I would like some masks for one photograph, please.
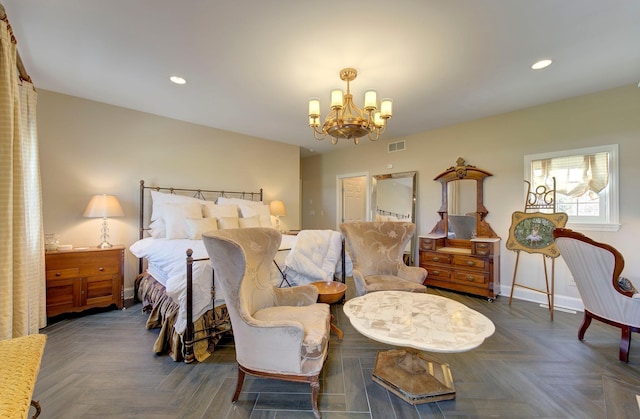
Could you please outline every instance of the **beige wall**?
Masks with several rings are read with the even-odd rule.
[[[101,219],[83,219],[82,213],[91,196],[97,193],[117,194],[126,216],[109,220],[111,243],[130,245],[138,238],[139,180],[144,179],[147,185],[152,185],[250,191],[264,190],[264,200],[283,199],[289,214],[281,219],[284,228],[300,228],[299,147],[210,128],[46,91],[40,90],[38,97],[38,125],[43,193],[44,229],[46,233],[59,233],[61,242],[78,246],[99,244]],[[132,296],[132,285],[137,269],[137,260],[127,250],[125,276],[125,296]]]
[[[640,195],[638,191],[640,144],[640,90],[634,85],[579,97],[405,137],[406,151],[387,154],[387,143],[398,139],[388,139],[368,144],[366,142],[327,154],[304,159],[301,164],[302,182],[302,228],[336,228],[336,177],[346,173],[366,172],[371,175],[417,170],[418,174],[417,226],[419,234],[428,233],[437,221],[437,211],[440,206],[440,184],[431,180],[449,167],[461,156],[470,164],[489,171],[494,175],[485,181],[485,205],[490,212],[487,220],[503,239],[501,267],[503,297],[509,293],[514,270],[515,254],[504,249],[513,211],[522,211],[525,189],[523,155],[610,144],[620,144],[620,230],[616,232],[584,232],[596,240],[607,242],[618,248],[626,258],[625,274],[640,285],[640,259],[634,256],[635,243],[640,234]],[[557,304],[572,307],[580,307],[577,291],[570,283],[565,263],[561,261],[556,264],[556,288]],[[544,278],[541,256],[522,254],[518,270],[519,282],[540,287]],[[546,297],[542,294],[522,292],[517,287],[516,296],[541,301]],[[386,169],[390,163],[394,169]]]

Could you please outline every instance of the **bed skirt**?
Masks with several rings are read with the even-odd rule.
[[[174,328],[179,306],[166,293],[165,287],[154,279],[149,273],[143,273],[135,279],[135,297],[142,302],[142,313],[149,313],[146,325],[147,329],[160,328],[159,335],[153,346],[153,351],[158,354],[167,354],[175,361],[184,360],[184,347],[182,335],[177,333]],[[226,305],[221,305],[204,313],[200,318],[194,320],[194,353],[196,361],[201,362],[210,356],[215,351],[215,346],[225,334],[231,333],[231,324]]]

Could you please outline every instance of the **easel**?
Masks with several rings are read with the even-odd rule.
[[[553,243],[545,247],[537,248],[538,247],[527,246],[525,241],[515,236],[516,229],[514,225],[517,218],[517,214],[538,213],[542,219],[548,219],[550,216],[554,221],[546,221],[554,223],[558,227],[563,227],[568,217],[563,213],[556,213],[556,182],[554,176],[553,181],[553,190],[542,185],[537,187],[532,191],[530,182],[524,181],[528,184],[523,213],[514,213],[512,227],[510,230],[510,236],[507,242],[507,248],[516,251],[516,259],[511,290],[509,300],[509,306],[512,303],[513,293],[516,286],[545,294],[547,297],[550,314],[550,320],[553,321],[554,309],[555,267],[555,259],[560,255]],[[532,287],[517,283],[516,279],[520,254],[520,250],[524,250],[528,253],[541,253],[544,269],[545,285],[544,289]],[[551,259],[551,281],[549,281],[549,275],[547,267],[547,259]],[[531,243],[534,238],[529,241]]]

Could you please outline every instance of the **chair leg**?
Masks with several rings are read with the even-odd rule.
[[[583,323],[579,330],[578,335],[579,340],[584,340],[584,336],[587,329],[591,323],[592,319],[591,315],[586,309],[584,312],[584,318]]]
[[[245,372],[242,368],[242,367],[238,366],[238,370],[237,383],[236,389],[231,402],[235,403],[238,399],[241,392],[241,391],[245,377]]]
[[[620,361],[628,363],[629,359],[629,352],[631,340],[631,331],[630,327],[626,326],[622,327],[619,356]]]
[[[31,406],[35,407],[36,411],[34,415],[30,418],[32,419],[34,419],[36,418],[40,415],[41,411],[41,407],[38,401],[33,400],[32,399],[30,403],[31,405]]]
[[[319,384],[319,376],[315,376],[311,378],[310,384],[311,388],[312,408],[316,419],[320,419],[321,415],[318,409],[318,398],[320,385]]]

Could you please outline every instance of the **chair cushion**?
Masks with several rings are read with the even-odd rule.
[[[386,290],[413,292],[426,292],[426,288],[424,285],[408,281],[396,276],[390,275],[370,275],[365,277],[366,286],[367,292],[381,291]]]
[[[328,304],[317,303],[306,306],[282,306],[270,307],[261,309],[254,313],[253,317],[258,320],[270,322],[276,322],[284,320],[292,320],[301,323],[304,331],[304,335],[301,354],[302,360],[309,359],[317,359],[323,357],[325,352],[325,348],[329,339],[329,327],[330,313]]]

